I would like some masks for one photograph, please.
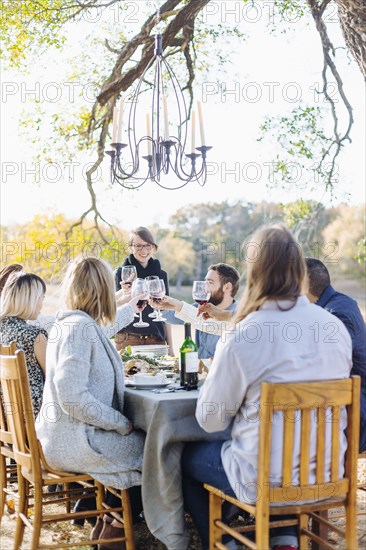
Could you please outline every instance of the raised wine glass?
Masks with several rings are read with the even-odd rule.
[[[196,303],[200,305],[206,304],[209,300],[211,296],[211,294],[209,286],[207,282],[205,281],[194,281],[193,283],[192,292],[192,296]]]
[[[148,313],[148,317],[155,319],[159,314],[158,310],[155,307],[154,309],[149,315]],[[155,280],[159,280],[159,276],[147,276],[145,279],[148,283],[149,286],[150,281]]]
[[[139,310],[139,321],[133,324],[134,327],[146,327],[150,326],[149,323],[142,321],[142,312],[148,303],[149,295],[147,283],[144,279],[137,278],[133,281],[131,291],[131,296],[134,297],[138,295],[142,295],[140,300],[137,303],[137,307]]]
[[[137,277],[137,271],[135,266],[122,266],[121,277],[121,288],[123,284],[128,286],[130,290],[133,282]],[[139,315],[135,313],[134,317],[139,317]]]
[[[156,302],[160,302],[164,297],[166,293],[165,285],[164,280],[160,279],[156,279],[158,280],[153,280],[149,281],[149,290],[150,298]],[[155,319],[153,319],[153,322],[161,322],[166,321],[159,309],[157,309],[157,314]]]
[[[137,278],[137,274],[136,267],[134,266],[124,266],[122,267],[121,276],[121,283],[131,288],[133,281]]]

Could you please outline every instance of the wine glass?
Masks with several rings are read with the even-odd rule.
[[[122,283],[130,287],[131,287],[133,282],[137,277],[137,271],[135,266],[124,266],[122,267],[121,276],[121,283]]]
[[[160,279],[156,279],[148,281],[150,298],[159,303],[164,297],[166,293],[165,285],[164,280]],[[153,322],[161,322],[166,320],[162,315],[161,311],[157,308],[157,314],[155,319],[153,319]]]
[[[148,317],[155,319],[159,314],[158,310],[155,307],[152,313],[148,314]],[[159,276],[149,276],[144,279],[148,282],[148,286],[149,284],[149,282],[153,280],[159,280]]]
[[[209,300],[211,295],[210,289],[208,283],[205,281],[194,281],[193,283],[192,292],[193,300],[200,305],[206,304]]]
[[[140,300],[136,303],[139,310],[139,321],[133,324],[134,327],[146,327],[150,326],[149,323],[142,321],[142,312],[148,303],[149,295],[148,291],[147,282],[143,279],[138,278],[133,281],[131,291],[131,296],[134,297],[138,295],[142,295]]]
[[[126,285],[131,288],[133,282],[137,277],[137,271],[135,266],[122,266],[121,277],[121,286],[122,284]],[[140,316],[137,313],[133,316],[138,317]]]

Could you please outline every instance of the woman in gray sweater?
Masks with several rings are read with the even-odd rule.
[[[110,338],[118,331],[132,321],[136,307],[137,298],[117,309],[116,304],[113,273],[109,266],[101,260],[89,257],[77,260],[69,267],[64,284],[66,305],[70,309],[58,313],[54,324],[50,331],[46,357],[46,378],[42,408],[36,421],[37,433],[47,460],[52,467],[73,472],[86,472],[104,484],[123,489],[140,485],[144,439],[143,432],[134,430],[132,424],[123,414],[124,394],[124,377],[121,359]]]

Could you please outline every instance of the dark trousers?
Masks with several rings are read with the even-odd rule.
[[[183,490],[185,508],[190,514],[201,539],[203,549],[209,549],[209,499],[208,492],[204,489],[203,484],[207,483],[217,488],[230,496],[237,498],[226,475],[221,458],[221,449],[224,441],[213,441],[211,442],[204,442],[188,443],[185,447],[182,458]],[[288,526],[271,530],[270,537],[296,537],[297,541],[297,526]],[[223,506],[223,521],[227,520],[227,513],[233,509],[229,506]],[[272,515],[270,519],[274,520],[279,519]],[[286,516],[286,519],[290,519],[294,516]],[[281,519],[285,519],[284,515]]]

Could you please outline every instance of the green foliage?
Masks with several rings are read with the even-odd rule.
[[[281,150],[277,155],[273,167],[274,184],[285,186],[294,183],[294,178],[298,182],[299,176],[298,172],[301,171],[301,182],[298,187],[308,187],[321,179],[327,183],[331,167],[330,163],[326,164],[319,161],[323,156],[332,139],[326,135],[321,123],[323,118],[320,108],[310,106],[304,107],[300,106],[293,109],[289,115],[276,118],[266,117],[260,128],[261,134],[257,141],[268,139]]]
[[[229,263],[243,272],[243,242],[262,224],[282,221],[290,227],[300,243],[305,255],[317,257],[341,273],[361,278],[364,273],[366,251],[364,229],[364,208],[343,206],[328,209],[315,201],[298,200],[292,203],[279,205],[272,203],[209,203],[187,206],[177,211],[170,221],[170,227],[158,232],[152,229],[159,245],[158,256],[172,283],[180,284],[204,277],[210,264],[221,262]],[[28,271],[37,273],[50,283],[61,282],[67,263],[80,255],[94,255],[104,259],[114,268],[121,264],[128,252],[126,232],[121,228],[114,235],[108,227],[102,227],[103,238],[109,240],[107,245],[91,223],[75,227],[69,239],[65,240],[64,234],[73,222],[60,214],[37,216],[27,224],[1,228],[2,255],[1,266],[11,263],[22,263]]]
[[[362,237],[357,243],[357,251],[355,256],[354,257],[355,260],[361,265],[366,263],[366,237]]]
[[[61,281],[68,263],[80,255],[93,255],[103,259],[114,267],[120,264],[127,251],[127,241],[126,234],[120,230],[116,236],[108,227],[102,227],[103,237],[109,242],[107,246],[93,225],[89,223],[83,227],[76,226],[68,240],[64,239],[66,232],[73,222],[67,219],[61,214],[46,215],[41,214],[34,217],[32,221],[26,224],[1,229],[2,254],[1,265],[12,263],[21,263],[27,271],[34,272],[41,276],[48,282],[57,283]]]
[[[42,0],[42,2],[26,0],[1,0],[1,16],[0,31],[2,38],[2,48],[1,53],[3,60],[11,66],[18,67],[24,63],[28,55],[45,50],[50,47],[61,48],[65,40],[65,36],[60,33],[61,27],[81,9],[76,2],[66,2],[62,0]]]

